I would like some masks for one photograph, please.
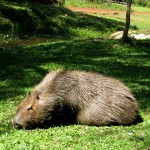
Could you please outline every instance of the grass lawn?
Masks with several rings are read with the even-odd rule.
[[[75,0],[77,1],[73,0],[67,0],[65,4],[67,6],[83,7],[84,8],[95,8],[104,9],[119,10],[126,10],[126,6],[124,5],[122,5],[114,3],[102,3],[98,2],[97,4],[97,2],[93,2],[88,0]],[[133,5],[132,5],[133,7],[131,8],[135,11],[140,12],[150,12],[150,8],[144,7]]]
[[[66,1],[65,5],[68,6],[82,7],[87,8],[97,8],[106,9],[121,10],[125,10],[126,7],[123,5],[119,5],[115,3],[96,3],[95,1],[95,3],[91,1],[85,0],[75,0],[77,1],[71,0],[67,0],[69,1]]]
[[[0,94],[0,139],[0,149],[32,149],[73,149],[98,149],[120,149],[124,150],[129,149],[147,149],[150,144],[150,100],[149,102],[150,89],[149,85],[150,81],[149,75],[150,71],[150,63],[149,48],[147,47],[135,45],[124,45],[115,40],[100,39],[97,42],[96,40],[84,40],[69,40],[39,44],[34,46],[25,46],[13,48],[1,48],[0,51]],[[46,129],[26,130],[17,130],[13,129],[11,122],[17,107],[28,91],[32,90],[33,86],[37,84],[49,70],[54,70],[57,69],[67,69],[71,70],[78,69],[101,73],[118,78],[125,82],[132,90],[138,102],[141,109],[141,114],[145,121],[135,126],[125,127],[121,126],[103,127],[86,126],[82,125],[65,126]]]
[[[130,23],[131,27],[129,31],[132,31],[133,33],[133,31],[137,33],[144,33],[150,35],[150,19],[149,21],[150,14],[137,14],[133,13],[131,16],[131,20],[130,20],[131,22]],[[97,16],[107,18],[107,19],[111,19],[115,21],[119,21],[123,23],[125,22],[125,14],[120,12],[119,14],[118,12],[118,14],[114,16],[114,14],[112,13],[105,14],[105,15],[101,14],[95,15]]]
[[[113,10],[122,10],[122,12],[120,11],[115,17],[113,13],[106,13],[102,14],[102,13],[97,14],[97,16],[109,19],[114,19],[112,20],[118,21],[124,23],[126,15],[125,17],[126,6],[113,3],[96,3],[90,2],[86,0],[75,0],[77,1],[72,0],[68,0],[67,2],[66,0],[66,6],[75,6],[80,8],[84,7],[89,8],[98,8],[104,10],[102,9]],[[142,7],[134,5],[132,5],[131,10],[132,10],[131,19],[131,26],[130,30],[133,30],[137,32],[137,33],[141,33],[150,34],[150,21],[149,17],[150,17],[149,11],[150,13],[150,8]],[[137,12],[148,12],[148,14],[141,14]]]
[[[63,8],[59,9],[56,7],[46,7],[44,10],[40,11],[43,6],[36,7],[37,5],[32,6],[26,5],[19,4],[8,5],[7,7],[5,2],[0,4],[3,9],[2,16],[0,16],[0,31],[6,31],[4,27],[10,27],[9,25],[16,25],[16,28],[9,28],[16,34],[22,37],[22,31],[24,26],[20,26],[20,22],[12,20],[8,14],[8,18],[4,17],[4,10],[9,9],[13,12],[20,11],[27,15],[27,18],[37,19],[41,24],[36,28],[35,33],[39,33],[43,35],[46,31],[50,31],[57,36],[65,37],[66,33],[70,38],[49,40],[39,44],[33,40],[29,45],[12,44],[0,43],[0,150],[69,150],[147,150],[150,145],[150,102],[149,98],[150,92],[150,54],[149,49],[150,45],[150,41],[134,41],[130,44],[124,44],[117,40],[108,39],[107,36],[111,33],[124,28],[124,19],[122,14],[115,16],[107,15],[109,16],[97,16],[86,14],[72,12]],[[75,125],[56,127],[47,129],[25,130],[17,130],[12,127],[12,121],[18,105],[23,99],[28,92],[32,90],[35,85],[44,77],[49,70],[55,70],[59,69],[76,70],[74,69],[96,72],[122,80],[125,84],[129,86],[137,99],[144,122],[131,126],[122,126],[100,127],[80,125]],[[136,15],[131,18],[132,29],[137,28],[141,31],[150,32],[150,26],[148,20],[148,16],[144,17]],[[44,28],[44,23],[40,17],[40,16],[44,16],[50,28]],[[48,18],[53,9],[61,11],[55,11],[54,17]],[[29,33],[26,29],[25,32],[29,37]],[[4,33],[0,32],[4,35],[9,35]],[[21,14],[16,13],[17,16]]]

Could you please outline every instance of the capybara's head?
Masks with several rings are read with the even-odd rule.
[[[16,113],[14,118],[12,122],[14,127],[17,129],[23,129],[21,128],[29,129],[33,129],[37,127],[42,126],[45,120],[46,119],[50,119],[50,107],[48,111],[46,106],[45,108],[44,99],[40,98],[39,95],[38,95],[34,93],[31,94],[29,93],[19,106]]]

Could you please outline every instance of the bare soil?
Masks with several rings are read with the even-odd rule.
[[[79,12],[84,12],[96,14],[100,13],[102,14],[113,13],[111,14],[119,13],[117,14],[121,13],[125,13],[127,11],[119,10],[111,10],[105,9],[91,8],[84,8],[72,7],[72,6],[67,8],[70,8],[68,9]],[[150,14],[150,12],[135,12],[135,11],[131,14]]]

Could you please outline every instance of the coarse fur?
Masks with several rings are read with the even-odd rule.
[[[15,116],[13,122],[14,127],[18,129],[22,128],[31,129],[39,127],[43,128],[55,125],[65,125],[77,123],[78,124],[82,124],[99,126],[110,125],[130,125],[135,124],[142,121],[142,119],[138,113],[139,111],[137,103],[133,95],[128,87],[124,85],[121,81],[95,73],[86,72],[82,71],[70,71],[56,70],[58,71],[53,71],[47,74],[41,83],[40,83],[33,89],[32,93],[29,93],[22,103],[19,106]]]

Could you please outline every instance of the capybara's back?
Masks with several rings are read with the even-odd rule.
[[[94,73],[90,73],[82,71],[53,71],[46,75],[42,82],[35,87],[32,93],[28,95],[18,108],[17,112],[13,121],[14,128],[31,128],[55,125],[62,124],[69,124],[76,123],[81,124],[101,126],[106,125],[130,125],[138,123],[142,120],[138,113],[138,106],[134,97],[128,87],[118,80],[98,74]]]

